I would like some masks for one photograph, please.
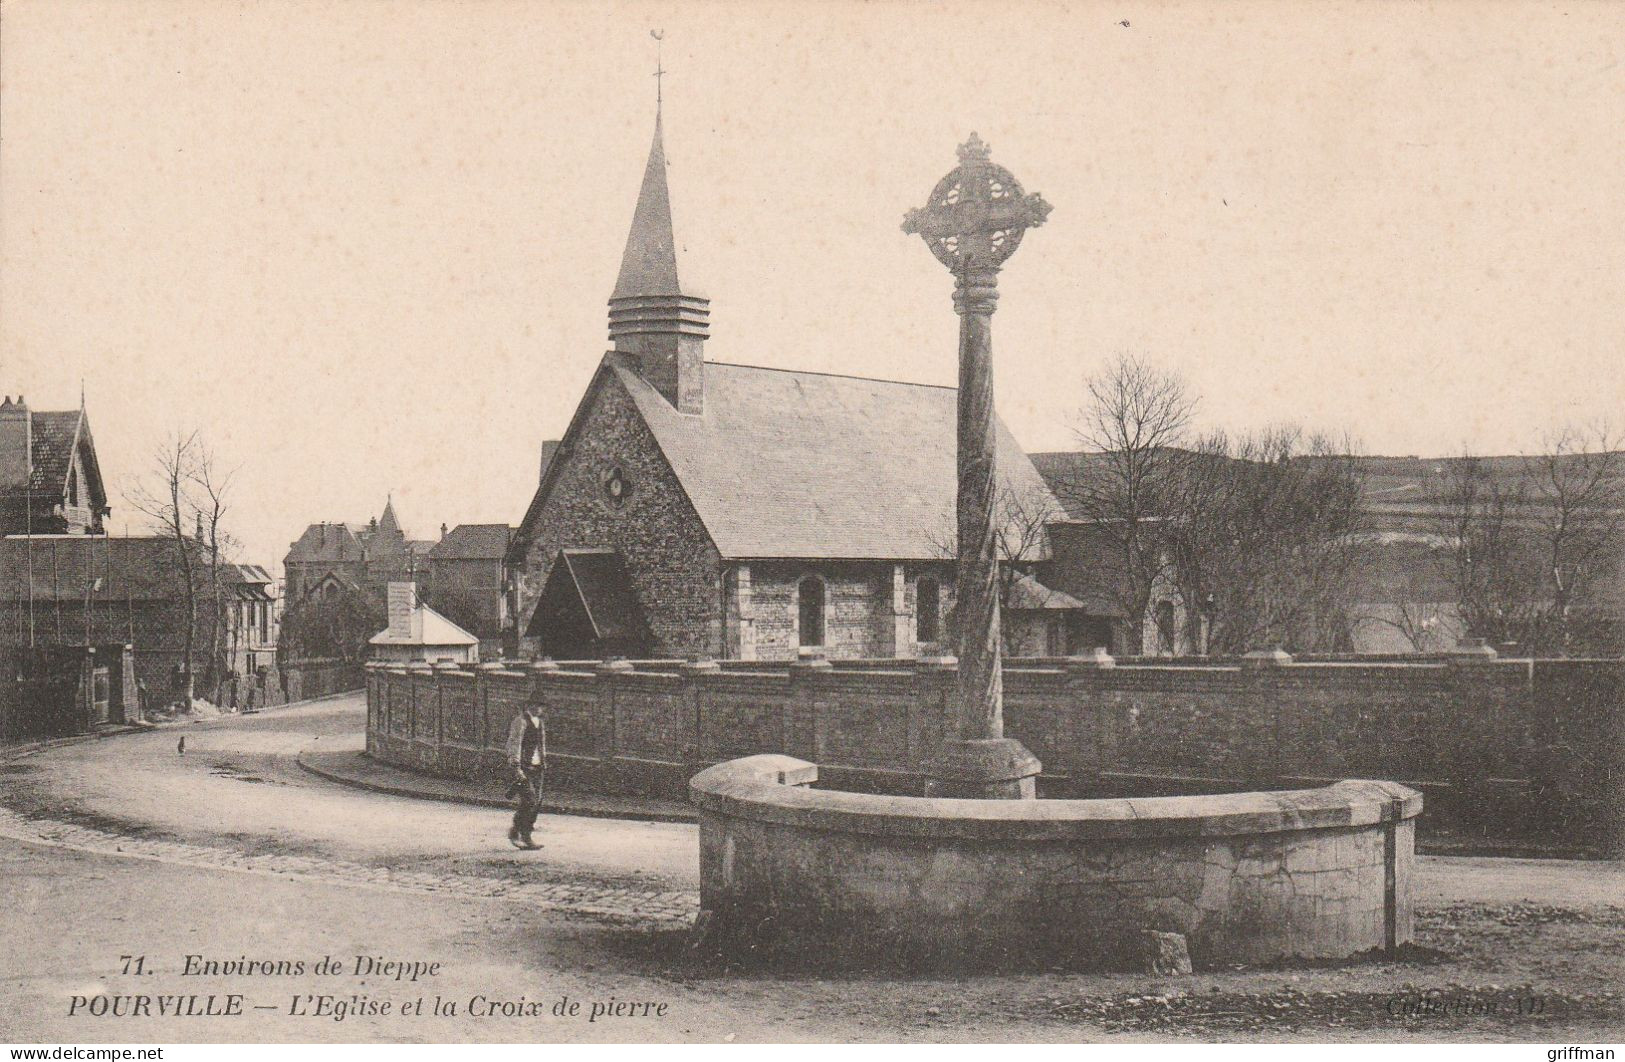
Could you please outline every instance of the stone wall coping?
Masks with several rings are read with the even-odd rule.
[[[1423,795],[1398,783],[1373,780],[1346,780],[1316,789],[1188,796],[1079,800],[988,800],[887,796],[807,788],[816,778],[816,765],[792,757],[772,754],[734,759],[703,770],[690,780],[690,800],[703,812],[809,829],[914,838],[955,838],[1005,842],[1044,840],[1064,841],[1207,837],[1355,827],[1412,819],[1422,811]]]
[[[1318,672],[1344,672],[1366,670],[1376,673],[1421,672],[1444,674],[1452,668],[1451,661],[1426,658],[1404,661],[1384,659],[1362,660],[1297,660],[1281,666],[1247,667],[1230,658],[1216,658],[1204,663],[1144,663],[1115,658],[1109,666],[1090,658],[1043,660],[1017,658],[1006,662],[1006,676],[1056,678],[1072,675],[1084,681],[1117,682],[1134,675],[1173,674],[1239,676],[1245,673],[1252,677],[1262,670],[1302,681]],[[931,660],[900,660],[888,662],[719,661],[714,672],[709,667],[698,669],[706,675],[720,674],[740,678],[783,678],[793,672],[822,683],[883,677],[905,678],[915,674],[954,673],[957,663],[940,664]],[[673,676],[692,672],[688,662],[667,661],[658,666],[621,667],[619,661],[609,670],[616,674],[661,675]],[[550,664],[526,662],[507,666],[521,666],[545,673],[604,673],[603,662]],[[1528,665],[1528,660],[1499,659],[1481,661],[1487,665]],[[1599,658],[1598,663],[1619,663],[1613,658]]]
[[[658,671],[606,670],[595,672],[600,680],[623,684],[630,686],[679,686],[688,681],[690,677],[674,672]]]
[[[1136,671],[1239,671],[1247,664],[1244,656],[1176,657],[1084,655],[1072,657],[1007,657],[1004,664],[1009,672],[1051,674],[1073,668],[1088,670],[1109,658],[1117,669]],[[1306,654],[1294,657],[1286,669],[1297,672],[1346,668],[1401,669],[1445,669],[1465,657],[1482,657],[1481,663],[1527,665],[1532,658],[1486,654],[1476,648],[1428,654]],[[956,670],[958,661],[951,657],[823,659],[834,671],[845,673],[908,673],[917,671]],[[501,659],[493,662],[508,668],[529,668],[591,673],[603,666],[603,660]],[[726,672],[754,674],[784,674],[794,660],[706,660]],[[657,672],[676,673],[692,662],[679,658],[623,661],[639,673]],[[1599,657],[1595,658],[1534,658],[1537,664],[1553,660],[1568,663],[1584,659],[1617,664],[1618,658]],[[401,661],[362,661],[362,667],[385,669],[400,665]],[[487,662],[476,665],[457,664],[461,667],[483,667]],[[343,663],[323,660],[320,664]]]

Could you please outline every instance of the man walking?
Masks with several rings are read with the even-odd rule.
[[[529,703],[510,725],[506,745],[506,756],[515,776],[509,794],[517,794],[518,802],[508,835],[510,842],[517,848],[532,849],[540,847],[532,840],[532,832],[540,805],[545,757],[545,730],[538,707]]]

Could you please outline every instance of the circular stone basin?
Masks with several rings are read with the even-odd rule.
[[[700,818],[702,915],[707,934],[721,946],[787,958],[865,963],[878,957],[983,962],[1004,966],[1063,964],[1100,967],[1136,966],[1148,931],[1183,934],[1193,965],[1252,964],[1292,958],[1339,958],[1392,950],[1412,939],[1411,890],[1415,817],[1422,811],[1422,794],[1393,782],[1352,780],[1313,789],[1200,796],[1081,800],[980,800],[886,796],[814,789],[817,766],[783,755],[757,755],[723,763],[696,774],[689,787]]]

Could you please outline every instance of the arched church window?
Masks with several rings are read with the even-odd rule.
[[[918,580],[916,590],[916,641],[923,643],[938,642],[940,635],[941,615],[940,585],[937,579],[930,577],[923,577]]]
[[[798,583],[799,622],[799,645],[804,646],[823,646],[825,642],[825,585],[822,579],[815,576],[807,576]]]

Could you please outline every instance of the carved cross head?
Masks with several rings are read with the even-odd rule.
[[[973,132],[968,141],[957,149],[960,165],[938,182],[925,207],[909,210],[901,226],[905,233],[920,235],[934,255],[955,274],[997,270],[1016,250],[1026,229],[1042,224],[1052,209],[1039,193],[1027,194],[1009,171],[991,161],[989,147]]]

